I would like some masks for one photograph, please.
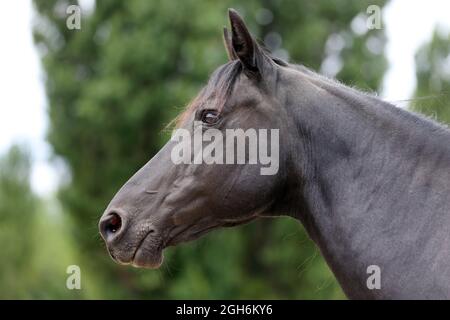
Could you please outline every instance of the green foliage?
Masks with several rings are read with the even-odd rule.
[[[416,99],[412,104],[413,109],[445,123],[450,124],[450,34],[436,30],[433,35],[431,41],[423,46],[416,55],[416,64],[417,86],[415,94]]]
[[[0,262],[0,299],[61,298],[78,298],[89,297],[95,288],[95,281],[83,291],[69,291],[66,287],[66,269],[68,265],[73,264],[79,261],[73,245],[67,235],[67,221],[51,209],[50,203],[44,203],[32,193],[29,182],[30,170],[30,156],[24,147],[14,146],[0,159],[0,238],[2,258]]]
[[[28,182],[30,167],[30,162],[27,153],[15,145],[0,161],[0,242],[2,245],[2,256],[8,258],[8,264],[4,261],[0,265],[0,282],[2,285],[2,290],[1,294],[15,290],[22,292],[24,288],[16,287],[16,280],[15,275],[27,272],[27,255],[31,250],[31,242],[28,237],[32,231],[32,222],[35,212],[35,204],[36,200],[31,193]]]
[[[282,39],[272,43],[271,47],[277,55],[289,51],[290,60],[318,69],[330,53],[337,54],[343,66],[336,77],[355,85],[376,91],[384,71],[385,62],[382,54],[368,50],[368,41],[378,41],[382,49],[384,42],[382,30],[374,30],[358,35],[350,28],[351,21],[371,4],[384,5],[384,0],[285,1],[281,0],[219,1],[198,0],[174,1],[125,1],[113,0],[97,1],[94,14],[82,16],[82,30],[70,31],[65,26],[65,15],[57,14],[67,1],[34,1],[40,17],[34,33],[36,42],[45,54],[42,59],[47,74],[46,87],[49,103],[50,127],[48,138],[57,155],[65,159],[71,171],[71,182],[60,191],[60,199],[70,218],[72,242],[81,251],[77,263],[95,277],[96,284],[92,286],[90,297],[105,298],[344,298],[343,294],[317,250],[298,223],[289,218],[261,220],[246,226],[215,232],[196,242],[168,250],[166,262],[160,271],[139,270],[114,264],[108,256],[97,232],[97,220],[116,191],[133,173],[152,157],[169,137],[162,129],[198,91],[211,72],[227,60],[221,38],[222,25],[227,25],[226,8],[235,7],[243,14],[251,29],[261,39]],[[341,39],[342,45],[330,45],[330,36]],[[269,10],[273,18],[263,20],[264,8]]]

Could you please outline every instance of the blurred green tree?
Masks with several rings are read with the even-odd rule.
[[[450,33],[436,28],[430,42],[422,46],[418,51],[416,55],[416,68],[417,86],[411,106],[414,110],[425,114],[439,121],[450,124]]]
[[[6,258],[0,262],[0,282],[2,285],[0,296],[4,298],[16,295],[23,298],[24,286],[24,282],[16,277],[21,274],[26,275],[29,269],[29,261],[28,256],[32,249],[32,230],[37,201],[31,191],[29,183],[30,167],[30,160],[28,152],[24,149],[14,145],[0,160],[0,242],[2,245],[2,256]]]
[[[42,53],[46,77],[46,88],[49,101],[50,127],[48,138],[56,154],[65,159],[71,171],[71,182],[60,190],[60,199],[74,221],[72,231],[76,243],[83,251],[82,267],[95,271],[103,289],[98,298],[343,298],[342,292],[314,246],[297,223],[290,219],[264,220],[231,230],[214,232],[200,241],[169,250],[165,264],[160,271],[137,270],[116,265],[109,259],[97,233],[96,221],[116,191],[133,173],[152,157],[169,137],[162,129],[198,91],[211,72],[227,60],[221,38],[222,25],[227,25],[226,9],[233,6],[244,16],[251,29],[276,55],[307,65],[365,89],[376,90],[385,69],[383,30],[366,30],[365,25],[365,11],[370,4],[385,5],[385,0],[284,1],[280,0],[220,1],[195,0],[177,1],[97,1],[93,13],[82,13],[81,30],[69,30],[65,25],[67,0],[34,1],[39,14],[35,28],[35,40]]]
[[[64,298],[75,298],[90,297],[91,289],[80,291],[69,291],[66,287],[66,267],[73,262],[76,255],[72,246],[65,235],[66,229],[62,220],[44,208],[48,208],[41,199],[34,195],[30,187],[30,174],[31,164],[30,155],[27,148],[14,144],[0,159],[0,238],[2,258],[0,262],[0,299]],[[95,289],[95,280],[93,283],[90,287]],[[86,279],[90,279],[90,275],[86,275]]]

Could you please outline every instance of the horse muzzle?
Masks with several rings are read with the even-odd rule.
[[[113,260],[121,264],[130,264],[136,267],[149,268],[154,269],[160,267],[163,261],[163,238],[152,223],[145,222],[134,225],[131,225],[127,214],[121,210],[115,209],[105,213],[100,220],[99,225],[99,231],[106,244],[109,253]]]

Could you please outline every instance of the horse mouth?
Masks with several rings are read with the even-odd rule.
[[[172,246],[195,239],[218,227],[218,225],[210,226],[197,230],[191,225],[178,228],[174,228],[174,232],[171,232],[165,241],[161,239],[157,239],[149,233],[143,238],[137,246],[131,260],[131,265],[138,268],[157,269],[162,265],[164,259],[163,250],[167,247]]]

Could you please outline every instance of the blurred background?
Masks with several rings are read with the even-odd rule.
[[[97,220],[118,188],[166,142],[170,133],[163,128],[196,94],[214,69],[227,61],[221,37],[222,26],[228,25],[226,9],[233,6],[242,14],[252,31],[279,57],[305,65],[352,86],[375,93],[402,108],[411,108],[444,122],[450,123],[450,1],[364,0],[302,1],[298,0],[228,1],[188,0],[136,1],[104,0],[67,1],[63,0],[31,1],[19,0],[4,2],[0,11],[0,71],[0,298],[75,299],[196,298],[341,299],[345,297],[314,244],[310,241],[299,223],[289,218],[267,219],[236,228],[216,231],[195,242],[166,250],[165,262],[160,270],[141,270],[115,264],[109,257],[97,231]],[[67,7],[73,3],[81,7],[81,30],[69,30],[66,25]],[[81,290],[66,289],[67,268],[70,264],[81,267]],[[366,26],[368,5],[378,5],[381,9],[381,29],[369,30]]]

